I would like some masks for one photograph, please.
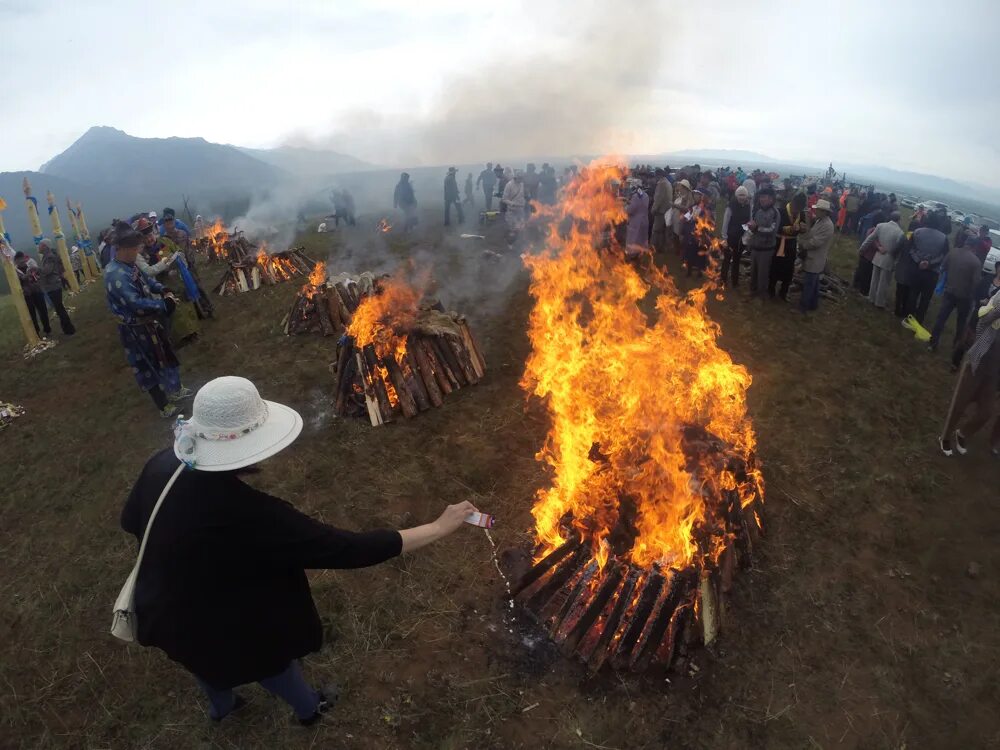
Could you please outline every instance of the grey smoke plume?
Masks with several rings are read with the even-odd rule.
[[[230,222],[230,227],[243,231],[248,238],[255,242],[266,241],[273,252],[287,249],[294,240],[299,223],[298,218],[300,214],[329,209],[329,202],[314,187],[296,183],[289,183],[253,195],[246,213]]]
[[[356,111],[342,118],[331,135],[311,145],[327,145],[385,165],[451,164],[524,157],[594,154],[627,149],[635,126],[649,126],[652,115],[651,94],[666,44],[667,12],[663,2],[628,3],[594,0],[575,3],[569,15],[564,5],[559,16],[546,18],[539,2],[525,7],[525,19],[548,24],[559,33],[559,40],[544,48],[527,48],[519,42],[516,30],[501,31],[509,41],[501,55],[443,81],[440,94],[427,113]],[[671,35],[679,32],[671,17]]]

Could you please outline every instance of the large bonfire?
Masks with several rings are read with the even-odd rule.
[[[668,276],[652,266],[641,270],[624,262],[614,240],[607,246],[608,228],[627,218],[616,188],[627,177],[623,166],[607,161],[593,163],[568,188],[550,223],[544,251],[526,258],[535,305],[528,324],[532,349],[521,384],[528,393],[543,399],[552,424],[538,458],[551,468],[551,485],[539,491],[533,510],[537,545],[536,563],[519,588],[553,634],[597,667],[616,654],[623,665],[647,664],[663,639],[684,625],[684,618],[718,604],[697,598],[716,589],[703,583],[724,567],[732,568],[740,551],[748,550],[750,525],[758,526],[757,501],[763,486],[754,465],[755,436],[745,404],[752,376],[717,345],[720,329],[706,312],[706,298],[715,291],[711,282],[683,295]],[[672,641],[663,662],[674,658]]]

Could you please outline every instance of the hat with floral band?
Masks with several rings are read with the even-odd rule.
[[[210,381],[197,392],[193,404],[193,414],[190,420],[178,420],[175,429],[174,451],[177,458],[192,468],[201,471],[227,471],[249,466],[276,454],[292,443],[301,432],[303,423],[299,414],[287,406],[262,399],[253,383],[243,377],[225,376]]]

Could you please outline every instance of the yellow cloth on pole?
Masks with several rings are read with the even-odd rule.
[[[91,238],[81,203],[78,201],[76,204],[76,214],[82,237],[87,242],[91,242]],[[98,248],[96,246],[92,248],[93,255],[85,256],[90,264],[95,280],[101,273],[101,269],[97,259]]]
[[[10,290],[13,303],[18,315],[28,346],[36,346],[40,341],[30,317],[13,260],[13,249],[6,240],[6,234],[2,214],[0,215],[0,262],[3,266]],[[0,212],[7,206],[0,198]]]
[[[71,291],[76,292],[80,291],[80,287],[72,268],[68,250],[60,221],[58,210],[55,205],[55,198],[51,191],[47,191],[47,197],[49,208],[49,213],[58,253],[63,265],[63,274],[69,284]]]
[[[90,265],[87,260],[87,256],[83,246],[83,240],[75,214],[67,197],[66,204],[70,222],[74,236],[74,243],[78,248],[78,250],[81,254],[80,258],[81,262],[81,269],[86,280],[90,281],[94,279]]]

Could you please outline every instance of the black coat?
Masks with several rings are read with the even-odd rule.
[[[152,527],[136,587],[136,609],[139,643],[160,648],[171,658],[219,690],[273,676],[283,671],[291,660],[318,650],[322,644],[322,630],[304,569],[355,568],[378,564],[401,553],[402,540],[399,532],[386,529],[358,534],[333,528],[298,512],[292,505],[250,487],[230,472],[184,471],[164,501]],[[140,540],[155,502],[179,462],[169,448],[149,459],[127,500],[121,516],[121,527]]]

